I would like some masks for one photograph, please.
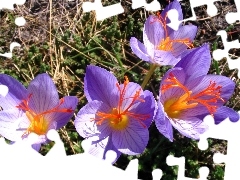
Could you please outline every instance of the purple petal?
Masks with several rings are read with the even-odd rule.
[[[181,21],[183,20],[183,16],[181,7],[180,3],[176,0],[172,2],[167,6],[165,7],[161,14],[161,17],[164,19],[166,19],[165,24],[168,24],[172,21],[167,17],[166,17],[169,10],[173,9],[177,10],[178,14],[178,20]],[[176,30],[174,30],[171,28],[167,26],[168,35],[169,34],[170,34],[175,31]],[[180,22],[179,27],[181,27],[181,23]]]
[[[169,10],[174,9],[176,9],[178,12],[178,19],[179,21],[183,20],[183,18],[182,9],[180,4],[178,0],[174,0],[174,1],[169,4],[169,5],[165,7],[161,14],[162,17],[164,18]],[[170,19],[168,17],[167,19],[167,23],[170,23]]]
[[[7,109],[15,108],[16,106],[20,104],[21,100],[26,98],[27,96],[27,91],[25,87],[19,82],[15,79],[10,76],[9,76],[5,74],[0,74],[0,84],[5,85],[7,86],[9,90],[8,94],[4,97],[0,96],[0,105],[4,110]]]
[[[224,106],[223,106],[219,108],[218,108],[216,112],[215,114],[214,112],[214,116],[215,124],[219,124],[220,123],[227,118],[231,119],[229,120],[233,122],[234,122],[238,121],[240,117],[239,118],[239,114],[232,109]]]
[[[105,148],[105,152],[103,158],[104,159],[106,159],[106,154],[108,150],[111,150],[117,153],[117,157],[116,158],[112,163],[113,165],[115,163],[122,153],[116,149],[117,148],[113,145],[112,140],[112,136],[110,136],[109,139],[109,141]]]
[[[104,69],[97,66],[89,65],[86,69],[86,74],[84,80],[84,92],[88,101],[97,100],[101,101],[107,104],[111,107],[111,93],[113,89],[117,88],[116,85],[118,82],[115,76],[108,71]]]
[[[151,15],[147,18],[147,19],[144,25],[143,34],[143,40],[144,44],[147,49],[147,53],[148,52],[155,47],[159,45],[162,39],[164,39],[165,35],[164,37],[165,32],[163,27],[161,23],[156,20],[157,16]]]
[[[129,125],[125,128],[127,129],[117,131],[113,131],[112,136],[113,145],[121,152],[125,154],[132,155],[134,155],[142,153],[146,147],[149,139],[149,133],[147,128],[145,128],[140,124],[136,121],[129,121]]]
[[[187,25],[183,26],[180,26],[178,30],[176,31],[171,31],[173,32],[169,35],[171,40],[178,40],[189,39],[191,43],[192,42],[196,35],[197,31],[197,27],[193,25]],[[177,57],[182,53],[189,47],[186,44],[178,42],[174,42],[172,47],[173,49],[173,51],[171,51],[174,56]]]
[[[132,50],[136,55],[138,57],[143,60],[147,62],[151,62],[151,56],[153,56],[154,49],[152,49],[152,53],[148,54],[144,45],[134,37],[131,37],[130,42],[130,46]]]
[[[90,137],[96,134],[100,134],[100,133],[97,129],[96,123],[92,120],[95,118],[95,115],[101,106],[102,104],[103,103],[96,100],[95,100],[86,104],[85,106],[81,108],[79,112],[78,112],[74,122],[75,127],[77,131],[80,135],[81,136],[85,138],[88,137]]]
[[[199,119],[203,119],[206,115],[209,115],[209,112],[207,108],[203,105],[202,105],[199,103],[196,107],[183,110],[181,113],[179,118],[182,119],[187,120],[191,120],[193,116],[194,117],[198,117]],[[199,118],[202,117],[203,117],[203,118]]]
[[[172,126],[170,122],[170,121],[166,115],[166,112],[165,114],[163,106],[159,101],[158,105],[158,109],[157,112],[155,116],[155,124],[160,133],[170,140],[172,143],[173,141],[173,131]]]
[[[16,131],[17,128],[22,118],[19,114],[19,111],[15,109],[10,109],[8,110],[0,111],[0,135],[1,135],[11,141],[15,141],[19,139],[23,133],[21,132]]]
[[[214,87],[221,86],[222,86],[221,91],[221,98],[222,98],[226,101],[231,97],[235,87],[235,83],[230,79],[227,77],[219,75],[207,75],[203,77],[201,83],[200,81],[199,85],[192,89],[191,89],[194,95],[202,91],[207,88],[210,84],[211,80],[212,82],[216,82],[216,86]],[[219,106],[224,104],[224,102],[220,100],[218,100],[217,105],[218,103],[218,107]]]
[[[43,73],[34,78],[30,83],[28,87],[28,93],[29,95],[32,94],[31,98],[29,100],[29,107],[37,114],[51,109],[57,106],[59,102],[59,98],[56,86],[55,85],[49,75],[45,73]]]
[[[41,144],[34,144],[33,143],[32,148],[39,152],[40,148],[41,148]]]
[[[165,82],[166,79],[170,77],[170,73],[172,73],[177,79],[180,83],[184,85],[185,83],[186,77],[185,73],[182,68],[178,68],[173,68],[167,71],[161,81],[159,96],[160,97],[160,101],[164,104],[165,101],[170,99],[173,98],[178,98],[186,92],[181,88],[177,87],[174,87],[170,88],[163,93],[161,93],[162,86],[166,84],[170,84],[167,82]]]
[[[101,112],[108,113],[110,112],[108,106],[107,106],[101,102],[95,100],[90,102],[82,108],[80,109],[74,122],[77,132],[83,137],[89,137],[97,135],[101,138],[100,139],[106,138],[111,132],[107,119],[103,121],[101,125],[96,125],[96,121],[93,119],[100,118],[96,116],[96,114],[99,110]]]
[[[180,59],[176,58],[170,51],[156,50],[155,49],[153,62],[160,65],[169,65],[173,66],[178,63]]]
[[[63,98],[64,102],[59,107],[58,109],[68,109],[73,111],[71,112],[55,112],[45,115],[45,119],[49,121],[53,121],[57,122],[57,127],[55,128],[59,129],[68,123],[71,118],[73,115],[75,109],[78,103],[78,101],[77,97],[73,96],[66,96]]]
[[[37,139],[33,139],[36,141],[33,142],[32,137],[29,136],[33,135],[31,134],[28,135],[23,138],[23,141],[29,141],[29,142],[34,144],[32,144],[32,148],[39,152],[40,149],[42,144],[46,143],[48,141],[46,135],[39,135],[35,138]],[[28,139],[30,138],[30,140]]]
[[[96,157],[101,159],[105,159],[106,158],[105,156],[108,150],[112,150],[116,152],[117,154],[117,156],[114,162],[112,163],[115,163],[120,156],[121,154],[113,145],[111,139],[111,137],[108,137],[104,139],[99,141],[98,137],[92,137],[85,140],[86,141],[90,141],[91,143],[90,147],[88,147],[88,151],[87,152],[92,155]]]
[[[139,104],[134,108],[131,109],[131,113],[138,114],[147,115],[150,117],[146,119],[140,122],[144,123],[148,128],[150,126],[153,120],[153,118],[155,114],[156,108],[157,110],[156,103],[156,102],[154,98],[152,93],[150,91],[146,90],[144,92],[144,102],[143,102]],[[136,121],[136,119],[130,118],[132,119]]]
[[[211,57],[210,53],[209,46],[208,44],[204,44],[204,45],[198,48],[196,48],[188,54],[180,61],[174,66],[177,67],[182,67],[187,75],[188,77],[188,81],[192,80],[196,78],[207,74],[209,70],[211,61]]]
[[[201,137],[199,135],[203,133],[207,130],[208,130],[208,126],[200,119],[199,119],[196,117],[192,117],[192,119],[190,120],[175,119],[175,121],[171,120],[170,121],[173,127],[178,130],[181,134],[189,138],[191,138],[197,140]]]
[[[122,92],[124,87],[125,89],[125,93],[123,98],[126,100],[123,100],[122,104],[121,105],[122,110],[126,110],[130,105],[129,111],[130,110],[135,107],[140,103],[142,102],[138,100],[134,101],[133,105],[131,106],[133,99],[133,98],[135,95],[137,91],[141,90],[140,95],[140,97],[144,95],[141,87],[139,84],[131,82],[129,82],[125,88],[124,85],[125,84],[121,84],[120,87]],[[116,105],[117,107],[117,104]]]

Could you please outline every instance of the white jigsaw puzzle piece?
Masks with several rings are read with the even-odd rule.
[[[187,21],[191,20],[195,21],[197,19],[196,16],[194,9],[196,7],[198,7],[203,5],[207,5],[207,12],[209,16],[213,16],[217,15],[218,10],[217,9],[215,5],[214,4],[215,1],[218,1],[216,0],[190,0],[191,9],[192,13],[192,17],[186,19],[183,21]]]
[[[195,178],[185,177],[185,157],[174,157],[173,155],[169,155],[166,159],[166,163],[170,166],[178,166],[178,173],[177,180],[207,180],[207,177],[209,173],[209,168],[208,168],[204,166],[200,168],[199,169],[199,177],[201,177],[197,179]]]
[[[0,95],[4,97],[7,95],[9,90],[7,86],[3,85],[0,85]]]
[[[183,22],[178,20],[180,19],[178,19],[179,17],[178,11],[176,9],[172,9],[170,10],[169,10],[167,14],[169,19],[170,19],[170,23],[167,24],[167,26],[168,26],[174,30],[177,31],[179,27],[179,25]]]
[[[23,5],[24,4],[26,0],[0,0],[0,10],[3,9],[7,9],[14,10],[13,4],[14,5],[15,4],[19,5]]]
[[[238,69],[238,76],[240,79],[240,58],[232,60],[229,56],[229,50],[235,48],[240,48],[240,44],[238,40],[236,40],[228,42],[227,39],[227,32],[225,30],[221,30],[216,34],[221,36],[223,44],[224,44],[224,48],[223,50],[221,49],[214,50],[212,54],[213,54],[213,58],[218,61],[222,59],[223,57],[227,58],[227,62],[228,62],[229,69]]]
[[[20,47],[21,45],[20,44],[16,42],[12,42],[10,45],[10,52],[8,53],[1,54],[0,52],[0,56],[2,56],[8,58],[12,58],[12,52],[15,47]]]
[[[96,0],[92,3],[93,2],[83,2],[82,6],[83,10],[83,12],[89,12],[95,10],[96,14],[96,20],[98,21],[102,21],[107,18],[123,13],[124,11],[123,6],[122,8],[121,3],[117,3],[109,6],[104,7],[102,4],[101,0]]]
[[[102,160],[91,155],[87,153],[85,153],[67,156],[65,150],[64,145],[59,136],[56,130],[51,130],[47,133],[47,137],[51,140],[55,140],[55,144],[45,157],[43,156],[32,148],[31,145],[35,142],[38,137],[38,135],[31,133],[28,138],[29,139],[21,140],[11,144],[7,144],[4,139],[5,138],[0,138],[0,158],[2,163],[0,163],[1,177],[8,179],[19,179],[32,180],[33,178],[36,180],[42,180],[43,176],[47,177],[50,179],[80,179],[85,180],[108,179],[112,179],[114,174],[114,179],[117,180],[129,179],[130,180],[138,180],[137,176],[138,174],[138,160],[136,159],[131,161],[125,170],[116,167],[107,161]],[[107,153],[106,158],[113,155],[113,152]],[[85,143],[85,148],[87,148]]]
[[[146,7],[144,8],[148,11],[157,11],[161,10],[161,6],[159,2],[157,0],[153,0],[151,3],[147,3],[146,0],[132,0],[132,9],[138,9],[136,8]]]
[[[209,127],[208,131],[207,131],[201,135],[200,136],[200,140],[198,144],[199,149],[204,150],[206,150],[208,146],[207,138],[211,138],[224,140],[228,141],[227,148],[227,155],[222,155],[224,154],[218,153],[214,154],[213,159],[214,163],[220,163],[224,162],[225,163],[225,167],[224,180],[229,180],[238,179],[239,177],[238,173],[236,173],[240,168],[240,153],[239,155],[240,149],[240,143],[239,139],[240,135],[240,121],[235,122],[231,122],[228,118],[221,122],[220,124],[216,125],[214,124],[214,120],[211,116],[207,116],[204,120],[204,121]]]
[[[237,10],[237,12],[230,12],[225,15],[225,20],[226,18],[227,23],[231,24],[236,22],[238,19],[240,22],[240,1],[238,0],[234,0]]]
[[[26,0],[10,0],[4,1],[6,0],[0,0],[0,10],[3,9],[7,9],[14,10],[13,4],[22,5],[24,4]],[[0,57],[1,56],[8,58],[12,58],[12,52],[15,47],[20,47],[20,44],[16,42],[12,42],[10,45],[10,52],[6,53],[0,53]],[[24,26],[26,24],[26,20],[22,17],[17,17],[15,20],[15,24],[18,26]]]

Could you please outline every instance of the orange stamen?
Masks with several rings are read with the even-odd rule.
[[[130,109],[137,101],[144,102],[144,101],[145,100],[140,98],[141,89],[137,90],[134,95],[133,97],[125,97],[126,95],[127,90],[127,86],[129,82],[127,76],[124,76],[124,81],[122,89],[118,83],[116,85],[118,89],[120,95],[119,96],[118,106],[115,109],[114,107],[110,113],[106,113],[98,111],[96,114],[97,116],[98,117],[91,120],[95,120],[97,125],[101,125],[103,121],[108,120],[109,123],[112,128],[119,130],[123,129],[127,126],[129,118],[129,117],[133,118],[139,122],[145,129],[146,127],[146,125],[142,122],[150,117],[150,115],[133,113],[134,112],[129,112]],[[123,102],[130,99],[131,99],[131,101],[128,106],[124,109],[122,109]]]
[[[151,24],[155,22],[159,22],[162,26],[164,30],[165,38],[161,40],[158,46],[157,47],[158,50],[170,51],[174,51],[173,47],[174,43],[181,43],[187,46],[189,49],[194,48],[194,46],[189,38],[181,39],[170,39],[169,35],[168,35],[166,19],[167,19],[168,13],[166,13],[165,17],[162,17],[160,13],[161,12],[157,12],[157,17],[154,17],[154,20],[151,22],[149,23]]]
[[[171,88],[177,87],[182,89],[185,93],[177,100],[171,100],[171,102],[167,102],[167,108],[169,112],[173,112],[178,113],[182,110],[186,109],[193,108],[197,105],[200,104],[204,105],[208,110],[211,115],[212,115],[216,112],[217,108],[217,106],[213,104],[218,102],[216,101],[220,100],[224,102],[225,102],[223,98],[221,96],[221,92],[222,86],[216,86],[216,82],[214,81],[210,81],[210,83],[207,88],[194,95],[192,95],[192,91],[189,91],[187,87],[186,87],[180,82],[178,80],[173,74],[174,73],[170,73],[169,76],[164,82],[169,83],[167,84],[162,85],[161,90],[162,93]],[[206,97],[207,96],[212,98],[206,99],[205,100]],[[203,96],[205,96],[204,100]]]
[[[30,124],[26,131],[22,136],[26,135],[32,132],[37,133],[35,134],[41,135],[45,134],[48,128],[48,122],[50,122],[45,119],[44,115],[49,114],[55,112],[62,112],[67,113],[71,113],[74,111],[70,108],[60,108],[60,107],[64,102],[64,98],[60,99],[59,104],[55,107],[51,109],[37,114],[29,107],[29,101],[32,96],[32,94],[31,94],[26,98],[28,99],[22,100],[22,102],[17,106],[16,106],[17,108],[22,110],[26,112],[26,116],[27,116],[30,122]]]

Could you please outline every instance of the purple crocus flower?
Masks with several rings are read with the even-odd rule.
[[[3,109],[0,113],[0,134],[11,141],[16,141],[22,138],[26,140],[30,133],[34,133],[39,136],[38,140],[33,146],[38,152],[42,143],[46,143],[47,139],[46,135],[49,129],[59,129],[67,124],[67,123],[73,115],[75,109],[77,105],[78,101],[77,97],[73,96],[65,96],[59,100],[57,89],[49,75],[45,73],[39,75],[31,81],[27,89],[19,82],[15,79],[5,74],[0,74],[0,85],[4,85],[8,87],[9,91],[7,95],[4,97],[0,95],[0,105]]]
[[[86,73],[84,81],[84,90],[88,103],[79,111],[75,120],[75,125],[77,132],[83,137],[93,142],[88,152],[102,159],[105,159],[105,155],[108,150],[114,150],[117,154],[117,159],[120,155],[122,153],[130,155],[135,155],[143,152],[149,140],[149,135],[148,128],[152,122],[155,111],[156,103],[151,91],[143,91],[140,85],[129,81],[125,75],[125,80],[123,84],[119,84],[115,76],[106,70],[97,66],[89,65],[86,70]]]
[[[143,33],[143,40],[144,44],[143,44],[133,36],[130,40],[130,45],[133,52],[141,59],[150,63],[161,65],[174,65],[184,56],[188,53],[187,48],[193,48],[192,42],[196,35],[197,31],[197,27],[193,25],[185,25],[183,26],[179,24],[178,30],[176,31],[167,26],[168,23],[170,23],[170,19],[168,17],[168,11],[172,9],[176,9],[179,15],[178,19],[180,22],[183,18],[181,6],[178,0],[176,0],[171,3],[164,9],[162,13],[156,16],[151,14],[147,19],[144,26]]]
[[[199,135],[206,131],[208,127],[204,124],[203,120],[205,116],[210,115],[214,117],[216,125],[228,117],[233,122],[239,121],[239,114],[232,109],[222,105],[231,97],[235,87],[235,83],[227,77],[219,75],[207,75],[211,61],[209,46],[206,44],[201,47],[197,48],[186,56],[173,68],[168,71],[164,76],[161,82],[159,93],[158,109],[155,118],[155,124],[160,132],[171,141],[173,141],[173,131],[172,126],[178,130],[184,136],[194,139],[199,139]]]

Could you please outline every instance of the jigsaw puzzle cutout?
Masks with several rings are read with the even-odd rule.
[[[82,6],[83,10],[83,12],[89,12],[94,10],[96,13],[96,17],[97,21],[101,21],[105,19],[119,14],[124,13],[124,10],[121,4],[122,3],[118,3],[104,7],[102,4],[101,0],[96,0],[92,3],[93,2],[83,2]],[[160,4],[157,0],[153,0],[151,3],[147,3],[146,0],[132,0],[132,9],[136,9],[142,7],[143,7],[148,11],[156,11],[161,10],[161,8]]]
[[[1,162],[5,162],[0,164],[1,173],[1,177],[8,177],[8,179],[22,179],[29,180],[33,178],[32,176],[29,176],[29,172],[36,175],[33,179],[42,179],[42,175],[38,176],[39,173],[44,173],[42,174],[48,176],[52,174],[51,178],[58,179],[84,179],[88,180],[105,179],[112,179],[112,175],[114,175],[114,179],[121,180],[125,179],[134,180],[138,180],[137,176],[138,168],[138,160],[136,159],[131,161],[125,170],[120,169],[114,166],[110,163],[112,159],[116,156],[115,152],[107,153],[106,157],[106,161],[97,158],[87,153],[72,155],[67,156],[65,150],[63,142],[61,140],[57,131],[52,129],[47,133],[47,137],[55,142],[54,146],[50,150],[45,156],[42,155],[33,149],[31,145],[34,143],[38,136],[32,132],[27,140],[21,140],[11,144],[7,144],[4,138],[0,138],[0,156]],[[88,144],[83,143],[82,147],[87,148]],[[159,175],[156,179],[156,174],[158,175],[155,170],[155,180],[160,179]],[[42,167],[44,163],[44,172],[42,172]]]
[[[204,122],[209,125],[209,130],[200,136],[200,140],[198,144],[199,149],[202,150],[206,150],[208,147],[208,143],[207,138],[212,138],[224,140],[228,141],[227,148],[227,155],[222,155],[224,154],[218,153],[214,154],[213,159],[214,163],[225,163],[225,167],[224,180],[234,180],[239,178],[239,174],[237,173],[240,168],[240,153],[239,155],[240,149],[240,143],[239,139],[240,133],[240,121],[235,122],[231,122],[228,118],[223,121],[219,124],[215,126],[214,119],[210,116],[209,116],[204,119]]]
[[[203,0],[199,1],[195,0],[189,0],[190,2],[191,9],[192,13],[192,17],[185,19],[185,21],[190,21],[188,20],[196,21],[197,19],[194,9],[195,7],[204,6],[202,5],[207,5],[207,13],[209,16],[213,16],[217,15],[218,9],[217,11],[217,7],[214,5],[214,1],[215,2],[219,0]]]
[[[185,157],[174,157],[173,155],[169,155],[166,159],[166,162],[168,166],[178,166],[178,171],[177,180],[207,180],[207,177],[209,173],[209,169],[206,167],[205,166],[200,168],[199,171],[199,177],[201,178],[196,179],[188,177],[185,177]]]
[[[45,156],[43,156],[31,148],[32,143],[36,137],[33,133],[27,141],[22,141],[16,142],[10,145],[6,143],[4,139],[0,138],[0,160],[7,163],[1,163],[0,167],[2,171],[1,176],[10,178],[8,179],[17,178],[32,179],[28,172],[37,172],[34,174],[39,174],[38,170],[42,168],[39,166],[43,163],[45,166],[45,174],[48,175],[54,174],[53,178],[80,178],[87,177],[87,179],[98,179],[102,177],[106,179],[112,179],[111,174],[115,174],[114,179],[137,179],[138,165],[138,160],[136,159],[131,161],[125,171],[111,165],[111,162],[115,159],[116,153],[112,151],[107,152],[106,159],[105,161],[96,158],[89,154],[85,153],[75,155],[67,156],[62,142],[57,131],[53,130],[48,132],[47,136],[50,140],[55,141],[55,144]],[[228,119],[217,125],[214,124],[214,120],[207,116],[204,120],[210,127],[208,131],[202,135],[198,145],[200,150],[206,150],[208,146],[207,138],[212,138],[228,140],[227,156],[217,152],[213,157],[214,163],[226,163],[225,170],[224,180],[238,179],[238,173],[240,158],[239,154],[240,146],[239,140],[240,130],[240,122],[232,123]],[[83,8],[86,13],[92,10],[96,10],[97,20],[102,20],[107,18],[124,12],[124,11],[120,3],[111,6],[103,7],[100,0],[95,0],[94,3],[87,2],[83,3]],[[223,57],[229,58],[228,51],[233,48],[239,48],[239,42],[235,41],[227,42],[227,32],[222,30],[217,33],[222,37],[225,49],[221,51],[217,50],[213,52],[214,59],[219,60]],[[193,178],[185,177],[185,157],[174,157],[171,155],[166,158],[168,166],[179,166],[178,173],[178,180],[194,180]],[[193,8],[203,5],[207,5],[207,13],[211,16],[217,15],[217,10],[214,4],[215,0],[201,0],[203,1],[190,0],[193,15],[194,16],[183,21],[196,20],[196,16]],[[150,10],[151,8],[150,4],[154,6],[155,10],[160,10],[160,4],[155,0],[152,3],[148,4],[143,0],[132,0],[132,9],[143,7]],[[229,13],[225,16],[228,23],[232,23],[239,19],[240,1],[235,1],[238,11],[237,13]],[[13,9],[13,4],[22,5],[26,1],[12,0],[0,2],[0,9],[8,8],[9,9]],[[171,23],[167,25],[176,30],[181,22],[177,20],[176,11],[172,10],[170,14]],[[206,167],[201,167],[199,170],[200,178],[197,180],[206,180],[210,170]],[[162,176],[162,170],[156,169],[152,171],[153,180],[160,180]],[[240,67],[238,60],[228,60],[229,68],[232,69]],[[21,46],[17,43],[13,42],[10,46],[10,53],[0,54],[0,56],[11,57],[11,54],[14,47]],[[4,96],[8,93],[8,87],[0,85],[0,94]],[[25,19],[21,17],[15,20],[16,25],[21,26],[25,25]],[[83,140],[82,147],[86,150],[89,144]],[[62,161],[65,164],[71,164],[72,166],[62,166]],[[42,179],[42,176],[36,176],[35,179]],[[65,172],[80,172],[78,173],[64,173]],[[14,168],[15,172],[11,173]]]
[[[14,4],[18,5],[22,5],[27,1],[25,0],[0,0],[0,10],[3,9],[7,9],[14,10]]]
[[[13,4],[22,5],[24,4],[26,0],[10,0],[4,1],[6,0],[0,0],[0,10],[3,9],[7,9],[14,10]],[[19,47],[21,46],[20,44],[16,42],[12,42],[10,45],[10,52],[2,54],[1,52],[0,55],[1,56],[8,58],[12,58],[12,52],[15,47]],[[26,20],[22,17],[17,17],[15,20],[15,24],[18,26],[24,26],[26,22]]]
[[[236,22],[237,20],[240,21],[240,1],[238,0],[234,0],[237,10],[237,12],[230,12],[227,14],[226,14],[225,18],[228,24],[231,24]]]
[[[221,49],[214,50],[212,54],[214,59],[218,61],[225,57],[227,60],[228,66],[230,70],[233,69],[238,69],[238,78],[240,78],[240,58],[234,60],[230,58],[229,54],[229,50],[235,48],[240,48],[240,45],[239,40],[236,40],[228,42],[227,39],[227,32],[224,30],[222,30],[218,32],[217,35],[220,35],[222,39],[223,45],[224,43],[224,48],[223,50]]]

